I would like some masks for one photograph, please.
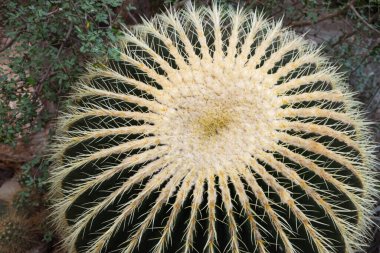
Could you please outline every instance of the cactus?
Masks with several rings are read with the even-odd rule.
[[[88,66],[88,72],[79,82],[73,95],[73,104],[61,118],[53,155],[54,165],[51,180],[51,199],[55,201],[53,217],[63,239],[62,246],[67,252],[155,252],[184,252],[331,253],[351,253],[364,250],[369,238],[371,210],[377,193],[376,189],[374,148],[370,141],[368,124],[348,88],[342,74],[322,54],[320,48],[273,20],[264,18],[262,14],[244,9],[226,10],[215,4],[212,8],[196,8],[190,5],[183,11],[170,10],[125,31],[117,47],[120,54],[120,60],[109,60]]]
[[[39,241],[39,236],[38,229],[36,229],[36,224],[33,219],[29,219],[26,217],[16,212],[15,208],[9,208],[5,213],[0,216],[0,253],[24,253],[31,249],[31,247],[36,246]]]

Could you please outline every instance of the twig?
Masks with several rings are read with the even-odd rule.
[[[344,8],[342,9],[337,11],[330,14],[328,14],[319,18],[315,21],[305,21],[291,22],[289,25],[293,27],[298,27],[311,25],[322,22],[323,21],[340,15],[344,12],[346,8]]]
[[[115,17],[112,21],[113,24],[116,20],[117,20],[119,16],[123,16],[124,14],[124,10],[126,9],[126,5],[129,4],[129,1],[123,1],[122,5],[118,7],[116,13]]]
[[[380,106],[380,86],[379,86],[374,94],[370,99],[369,101],[371,101],[367,104],[366,109],[367,111],[371,112],[375,111],[378,107],[379,104]]]
[[[44,81],[54,74],[54,71],[52,74],[51,70],[53,66],[53,62],[52,61],[45,72],[42,77],[38,80],[35,90],[33,94],[33,100],[35,100],[40,93],[41,92]],[[64,45],[69,38],[73,29],[73,24],[71,23],[68,31],[65,36],[64,40],[61,44],[59,49],[56,55],[57,60],[58,59],[62,51],[63,51]]]
[[[138,24],[138,22],[134,16],[132,15],[130,11],[127,11],[128,18],[129,17],[130,17],[134,23],[134,24]]]
[[[354,30],[348,33],[342,34],[336,42],[331,45],[331,47],[334,47],[341,43],[352,36],[358,31]]]
[[[174,9],[178,9],[182,7],[188,2],[190,1],[186,0],[181,0],[183,1],[176,2],[173,6]]]
[[[112,15],[110,9],[106,6],[107,11],[109,19],[109,26],[110,30],[112,28],[113,18],[112,20]]]
[[[46,16],[49,16],[54,14],[63,10],[62,8],[58,8],[46,14]]]
[[[378,34],[380,34],[380,31],[366,21],[360,14],[356,9],[352,3],[349,3],[348,5],[349,7],[359,19],[362,23],[363,23],[369,28],[373,31],[377,33]]]
[[[376,40],[375,41],[371,46],[370,45],[368,49],[367,48],[367,52],[362,59],[355,69],[351,70],[350,73],[351,71],[349,78],[350,80],[351,78],[351,77],[363,64],[368,58],[369,56],[370,58],[371,51],[379,45],[380,45],[380,38]]]
[[[351,0],[350,2],[346,4],[343,8],[334,12],[318,18],[317,20],[313,22],[311,21],[306,21],[290,22],[290,24],[289,25],[293,27],[298,27],[312,25],[323,21],[329,19],[333,18],[342,14],[355,2],[355,0]]]

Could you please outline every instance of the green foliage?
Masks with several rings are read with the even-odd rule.
[[[14,204],[19,209],[31,210],[45,204],[44,202],[43,195],[47,190],[48,186],[47,181],[49,174],[48,175],[49,162],[41,156],[38,156],[26,163],[21,167],[21,173],[19,179],[22,189],[18,194],[18,196]]]
[[[117,53],[111,50],[107,50],[107,44],[116,42],[121,22],[118,13],[123,0],[100,0],[68,1],[64,0],[52,1],[42,1],[38,0],[26,1],[19,0],[11,1],[2,2],[0,18],[5,25],[5,35],[14,41],[13,46],[3,53],[9,62],[10,71],[0,68],[0,95],[0,143],[15,144],[15,137],[21,135],[25,136],[28,132],[39,129],[51,116],[52,111],[47,109],[46,105],[50,102],[57,103],[62,95],[66,93],[76,78],[83,70],[83,63],[89,59],[107,54],[112,58],[118,58]]]

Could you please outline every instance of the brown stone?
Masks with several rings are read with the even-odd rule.
[[[15,147],[8,145],[4,144],[0,144],[0,169],[19,169],[21,165],[30,160],[34,158],[35,156],[43,153],[45,149],[47,143],[49,131],[49,126],[41,131],[31,134],[28,142],[25,142],[20,139]]]

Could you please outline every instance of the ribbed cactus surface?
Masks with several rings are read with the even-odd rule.
[[[118,46],[120,61],[111,60],[91,65],[73,95],[74,104],[61,120],[54,154],[55,166],[52,177],[52,198],[55,202],[53,215],[63,239],[63,246],[67,252],[121,252],[125,253],[140,252],[186,252],[329,253],[351,253],[364,249],[368,239],[369,216],[376,193],[375,186],[373,148],[369,141],[367,126],[342,77],[313,44],[284,27],[281,23],[266,19],[260,14],[243,9],[225,10],[216,5],[212,8],[195,8],[189,5],[185,11],[168,11],[125,32]]]

